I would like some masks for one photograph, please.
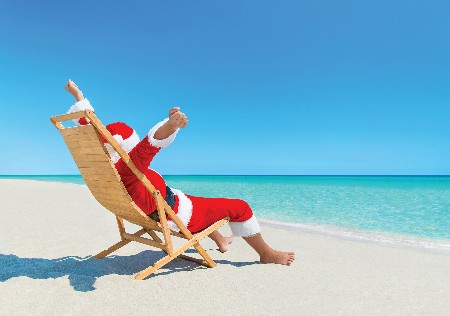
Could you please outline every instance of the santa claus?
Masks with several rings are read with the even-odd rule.
[[[260,227],[248,203],[239,199],[198,197],[186,194],[179,190],[167,186],[162,176],[154,170],[149,167],[156,154],[163,148],[167,147],[174,141],[179,129],[187,126],[188,120],[185,114],[181,112],[179,107],[174,107],[169,110],[169,117],[158,123],[149,130],[148,134],[141,141],[135,130],[124,123],[120,122],[113,123],[106,126],[108,130],[128,154],[137,168],[144,174],[160,193],[185,225],[193,233],[203,230],[218,220],[228,217],[233,236],[229,237],[224,237],[217,230],[208,236],[215,241],[221,252],[226,252],[235,235],[241,237],[259,254],[261,262],[289,265],[295,260],[294,253],[275,250],[268,246],[261,236]],[[154,198],[142,183],[126,165],[108,143],[104,140],[106,148],[120,176],[123,183],[134,202],[139,206],[142,211],[154,219],[158,220]],[[82,92],[73,81],[69,80],[66,85],[65,89],[76,98],[76,103],[70,107],[68,114],[88,109],[94,111],[89,101],[84,96]],[[77,124],[83,125],[90,124],[86,118],[74,120]],[[169,228],[178,231],[178,227],[168,218]]]

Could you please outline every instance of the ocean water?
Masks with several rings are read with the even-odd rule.
[[[278,225],[345,237],[379,241],[389,243],[422,243],[424,247],[450,249],[450,177],[446,176],[165,176],[168,185],[181,190],[187,194],[210,197],[220,197],[241,198],[249,203],[257,217],[268,224]],[[48,181],[56,181],[83,184],[82,176],[0,176],[0,178],[18,178]]]

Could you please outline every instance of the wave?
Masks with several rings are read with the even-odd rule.
[[[379,244],[399,248],[410,248],[443,254],[450,255],[450,240],[433,239],[408,235],[395,234],[385,232],[356,230],[351,228],[323,225],[285,222],[263,219],[257,219],[262,225],[287,230],[316,234],[328,237],[357,241]]]

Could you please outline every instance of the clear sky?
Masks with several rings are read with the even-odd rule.
[[[189,126],[180,132],[174,144],[161,152],[151,166],[163,174],[450,174],[450,2],[445,0],[334,1],[330,0],[288,1],[26,1],[1,0],[0,5],[0,106],[3,115],[0,126],[0,174],[77,174],[77,169],[60,135],[49,121],[50,116],[64,113],[74,101],[63,87],[69,77],[79,85],[104,123],[123,121],[134,127],[142,138],[154,124],[164,118],[172,105],[179,105],[189,118]]]

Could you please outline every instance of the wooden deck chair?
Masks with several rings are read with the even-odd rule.
[[[76,163],[87,186],[97,201],[108,210],[115,214],[121,239],[118,243],[99,253],[94,257],[102,258],[132,241],[138,242],[162,249],[167,255],[152,265],[135,275],[133,279],[140,280],[144,279],[157,270],[177,257],[192,261],[211,268],[217,265],[198,242],[227,222],[229,219],[222,219],[199,233],[192,234],[162,197],[160,193],[137,168],[126,153],[92,111],[86,109],[85,111],[51,117],[51,121],[60,132]],[[132,200],[125,188],[116,169],[99,135],[103,136],[137,177],[146,187],[155,199],[160,222],[154,221],[141,210]],[[66,128],[60,122],[83,117],[89,119],[92,125],[78,126]],[[132,234],[125,232],[124,219],[143,228]],[[194,247],[204,260],[182,255],[189,247]],[[185,243],[178,249],[173,248],[171,236],[187,239]],[[180,229],[180,233],[170,230],[167,223],[166,213]],[[146,233],[151,237],[151,239],[140,237]],[[162,240],[155,232],[162,232]]]

